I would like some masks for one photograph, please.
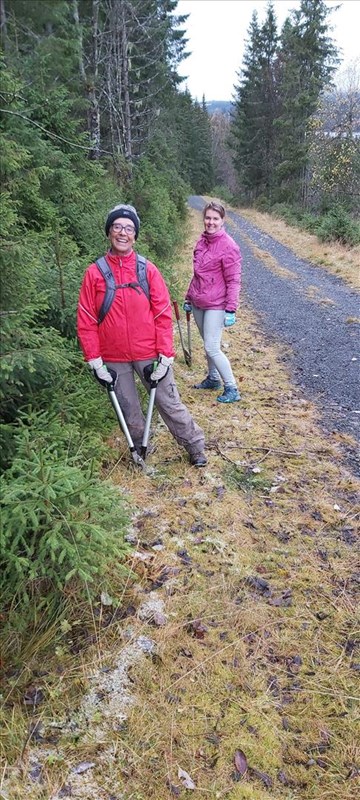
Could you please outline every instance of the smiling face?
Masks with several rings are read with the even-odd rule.
[[[205,211],[204,218],[204,225],[205,231],[209,234],[213,234],[217,232],[222,228],[224,223],[221,214],[217,211],[213,209],[209,208]]]
[[[119,217],[112,224],[109,231],[108,237],[111,245],[111,249],[114,254],[121,256],[130,253],[133,247],[136,232],[132,221],[127,218]]]

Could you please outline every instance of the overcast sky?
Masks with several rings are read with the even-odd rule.
[[[244,52],[244,44],[253,11],[257,9],[259,22],[263,22],[266,16],[267,0],[180,0],[175,10],[176,15],[191,14],[185,24],[188,40],[187,51],[191,51],[191,55],[181,63],[178,71],[181,76],[188,76],[185,84],[193,98],[201,101],[204,94],[207,101],[214,100],[231,100],[234,93],[233,85],[238,83],[237,74],[241,66]],[[339,9],[333,12],[330,18],[333,29],[331,35],[336,44],[342,51],[343,67],[360,56],[360,0],[343,0]],[[279,30],[290,10],[300,6],[299,0],[276,0],[273,2]],[[325,0],[329,8],[335,8],[342,0]]]

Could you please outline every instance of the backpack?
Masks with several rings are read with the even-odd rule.
[[[132,288],[140,294],[139,288],[145,293],[149,300],[150,294],[146,270],[146,258],[140,254],[136,254],[136,269],[138,282],[133,282],[121,284],[116,284],[113,272],[105,257],[101,257],[95,262],[97,266],[104,278],[106,283],[106,289],[104,299],[99,312],[98,320],[98,324],[101,323],[108,312],[114,300],[116,290],[120,288]]]

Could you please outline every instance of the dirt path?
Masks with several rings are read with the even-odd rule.
[[[34,678],[48,700],[24,720],[19,759],[6,774],[2,787],[6,800],[58,800],[69,797],[85,800],[166,800],[193,797],[221,800],[353,800],[359,776],[359,755],[355,739],[359,661],[356,612],[359,596],[357,521],[359,509],[356,505],[359,486],[341,458],[345,435],[338,431],[323,437],[317,409],[289,378],[281,350],[263,336],[259,322],[245,302],[238,323],[223,336],[242,390],[243,401],[230,407],[220,406],[211,392],[201,395],[190,387],[205,369],[201,343],[194,333],[194,368],[186,368],[179,347],[175,370],[181,394],[206,432],[209,461],[206,470],[194,471],[159,419],[154,422],[154,452],[148,460],[156,471],[149,477],[135,471],[123,443],[118,463],[109,468],[108,476],[124,492],[133,511],[133,523],[129,536],[135,548],[130,565],[136,576],[116,601],[106,597],[93,610],[95,644],[72,655],[67,632],[62,652],[49,656],[45,678]],[[192,243],[201,226],[201,215],[194,212],[187,246],[177,268],[185,286],[189,275]],[[29,724],[37,733],[26,743]],[[71,641],[76,643],[76,626],[72,627]]]

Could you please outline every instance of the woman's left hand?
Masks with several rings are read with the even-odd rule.
[[[236,317],[235,312],[233,312],[225,311],[224,326],[225,327],[229,327],[235,324],[236,322]]]

